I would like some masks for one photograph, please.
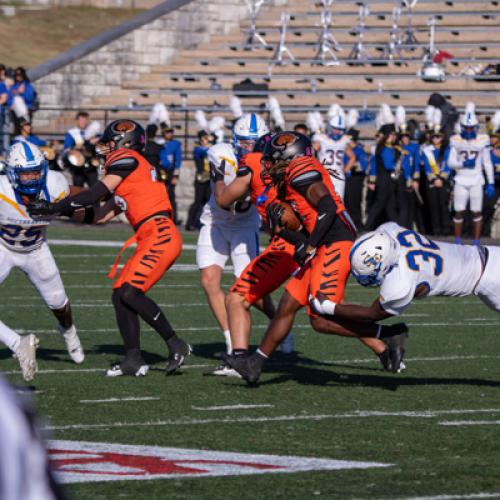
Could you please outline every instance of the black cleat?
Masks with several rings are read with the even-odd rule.
[[[255,384],[259,379],[265,359],[267,359],[255,352],[249,356],[235,356],[224,354],[222,356],[223,361],[233,368],[248,384]]]
[[[186,357],[191,354],[192,350],[191,346],[179,338],[177,338],[175,344],[170,346],[170,351],[169,355],[167,359],[165,370],[167,375],[174,373],[178,369],[182,366],[184,362]]]
[[[408,335],[407,329],[405,332],[389,337],[383,340],[388,348],[391,364],[391,371],[395,373],[399,373],[407,367],[403,364],[403,360],[405,353],[405,342]]]
[[[382,353],[377,354],[383,366],[385,371],[393,372],[392,371],[392,364],[390,355],[390,351],[387,347]]]

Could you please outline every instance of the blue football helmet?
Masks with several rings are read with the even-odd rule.
[[[26,141],[18,141],[11,146],[7,153],[6,162],[6,173],[11,184],[16,193],[20,195],[37,196],[40,192],[46,188],[46,182],[48,167],[48,163],[44,155],[37,146]]]

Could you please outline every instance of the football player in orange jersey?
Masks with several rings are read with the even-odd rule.
[[[269,294],[283,284],[298,266],[293,258],[294,246],[275,234],[266,249],[249,263],[231,287],[225,300],[229,323],[233,352],[247,351],[251,330],[251,316],[249,310],[252,305],[259,305],[263,309],[271,312],[271,317],[276,313]],[[235,179],[228,185],[224,184],[222,174],[214,172],[214,195],[219,206],[226,208],[248,193],[260,216],[266,222],[266,206],[276,199],[276,190],[271,184],[270,179],[262,175],[261,159],[264,146],[271,140],[272,134],[268,133],[257,140],[253,151],[241,157]],[[289,338],[285,339],[281,347],[282,351],[289,353],[293,351],[293,334],[289,332]],[[258,304],[264,300],[269,300],[268,305]]]
[[[131,120],[117,120],[108,125],[96,149],[99,155],[105,158],[104,177],[90,189],[66,198],[57,203],[35,202],[27,208],[32,216],[67,215],[82,209],[84,223],[104,222],[123,210],[136,233],[125,243],[108,277],[114,278],[121,255],[125,249],[133,243],[138,243],[135,252],[122,269],[113,287],[112,300],[120,333],[124,342],[125,354],[124,360],[107,371],[108,376],[129,375],[133,376],[146,375],[148,368],[140,353],[140,332],[139,317],[156,330],[166,343],[169,350],[166,366],[166,374],[172,373],[181,366],[191,350],[190,346],[178,337],[160,308],[146,293],[164,274],[183,250],[181,237],[172,220],[172,208],[164,185],[157,181],[155,168],[140,154],[144,145],[144,130],[140,124]],[[109,200],[100,208],[95,210],[94,205],[101,200]]]
[[[312,157],[312,146],[309,139],[301,134],[289,132],[283,132],[275,135],[265,148],[262,161],[277,191],[277,197],[290,203],[303,222],[307,235],[280,227],[279,212],[273,204],[269,204],[267,212],[269,222],[275,233],[295,244],[294,257],[300,269],[287,285],[277,311],[257,351],[249,357],[246,352],[223,356],[225,360],[250,384],[257,381],[264,363],[291,329],[296,312],[313,298],[322,304],[343,302],[345,287],[350,271],[349,252],[356,235],[355,229],[340,198],[336,193],[328,173],[320,163]],[[402,356],[400,344],[388,347],[380,338],[392,338],[399,335],[406,335],[406,325],[381,326],[374,323],[338,322],[309,310],[311,324],[316,331],[358,338],[378,355],[385,368],[392,371],[399,369]]]

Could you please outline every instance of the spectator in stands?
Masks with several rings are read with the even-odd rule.
[[[380,223],[387,221],[397,222],[396,196],[396,177],[400,154],[398,150],[394,148],[396,138],[395,127],[393,123],[383,125],[378,132],[379,138],[370,162],[370,175],[368,184],[368,188],[374,192],[374,199],[373,204],[370,208],[366,225],[368,231],[374,230]]]
[[[187,231],[201,228],[200,218],[203,207],[209,200],[211,191],[210,184],[210,168],[208,160],[208,149],[214,142],[212,137],[208,132],[201,130],[198,134],[198,140],[199,144],[195,146],[193,153],[196,171],[194,185],[194,201],[189,210],[186,226]]]
[[[12,111],[11,115],[14,123],[15,130],[15,134],[19,134],[20,131],[19,126],[20,120],[23,118],[31,122],[33,113],[35,109],[37,94],[28,77],[25,68],[21,67],[17,67],[14,72],[14,83],[8,90],[8,104]]]
[[[15,142],[23,140],[31,143],[39,147],[47,147],[47,142],[36,135],[32,133],[32,125],[29,121],[25,119],[21,119],[19,123],[20,132],[19,135],[15,136],[13,142]]]
[[[1,157],[6,149],[7,149],[9,141],[8,137],[7,108],[8,94],[8,90],[5,81],[5,76],[6,68],[4,64],[0,64],[0,155]]]
[[[179,178],[182,161],[182,147],[180,141],[179,141],[173,137],[174,133],[172,126],[168,126],[163,129],[163,135],[165,142],[160,155],[160,166],[163,171],[161,178],[165,183],[168,189],[169,196],[174,214],[174,218],[175,224],[179,224],[182,222],[177,219],[177,208],[175,192],[176,186]]]
[[[346,182],[345,203],[346,207],[358,229],[362,229],[362,214],[361,210],[362,200],[362,194],[365,175],[369,164],[369,158],[363,146],[359,141],[359,137],[360,131],[356,129],[350,129],[347,133],[351,138],[350,146],[356,158],[356,160],[350,171],[346,173]],[[344,158],[344,164],[348,163],[349,159],[346,155]]]
[[[96,122],[91,122],[89,113],[85,111],[79,111],[76,116],[77,125],[69,130],[65,135],[64,140],[62,156],[64,164],[71,172],[73,179],[73,185],[82,187],[86,184],[90,187],[97,183],[98,177],[97,166],[98,168],[98,162],[95,151],[95,145],[99,139],[98,130],[95,126]]]
[[[455,125],[459,118],[459,114],[456,108],[444,98],[441,94],[437,93],[433,93],[429,98],[428,105],[440,109],[442,114],[441,128],[445,139],[448,140],[455,132]]]
[[[156,142],[155,138],[159,127],[155,124],[148,124],[145,131],[146,135],[146,141],[144,151],[144,156],[151,165],[154,166],[159,176],[160,173],[160,154],[162,150],[162,146]]]
[[[428,197],[430,208],[431,217],[430,217],[432,232],[434,236],[450,235],[451,221],[449,210],[450,191],[449,182],[450,169],[448,165],[448,158],[450,150],[438,123],[430,136],[431,143],[422,148],[422,156],[425,168],[426,177],[429,183]]]

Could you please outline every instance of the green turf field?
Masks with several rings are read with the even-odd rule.
[[[148,328],[143,328],[143,352],[152,369],[146,378],[104,378],[103,371],[121,356],[121,343],[110,302],[111,288],[106,276],[118,248],[79,246],[53,246],[86,352],[85,364],[78,366],[69,361],[61,338],[56,334],[55,321],[22,273],[14,271],[0,289],[1,320],[22,331],[33,331],[40,337],[39,373],[32,385],[40,413],[47,417],[53,439],[270,454],[385,463],[392,467],[220,477],[83,483],[68,485],[69,496],[76,499],[255,498],[395,498],[482,495],[478,498],[500,497],[500,318],[476,299],[428,299],[414,304],[404,319],[411,324],[406,373],[395,375],[384,373],[375,358],[357,341],[313,333],[303,313],[295,322],[297,360],[277,355],[262,376],[259,388],[247,388],[240,380],[201,376],[204,370],[217,363],[215,355],[223,349],[222,337],[205,303],[196,270],[172,270],[150,294],[160,303],[180,335],[194,345],[194,352],[179,375],[166,378],[162,371],[166,351],[160,339]],[[49,229],[50,239],[124,240],[130,233],[120,226],[93,228],[60,225]],[[7,350],[0,350],[0,366],[13,382],[23,384],[16,365]],[[347,290],[347,300],[368,303],[376,292],[350,283]],[[267,321],[255,313],[254,344],[260,339]],[[194,250],[185,250],[177,263],[194,264]],[[152,398],[140,401],[91,402],[99,399]],[[263,405],[257,408],[207,409],[234,405]],[[194,243],[196,235],[188,234],[185,243]],[[227,273],[224,282],[229,286],[233,278]]]

